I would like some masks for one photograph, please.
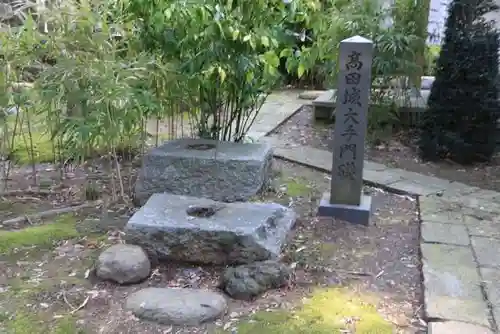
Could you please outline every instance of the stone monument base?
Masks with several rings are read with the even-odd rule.
[[[258,193],[270,181],[273,152],[271,145],[264,143],[238,143],[199,139],[186,139],[168,141],[147,153],[144,158],[135,187],[134,200],[135,204],[141,206],[145,204],[152,194],[165,192],[173,194],[208,198],[218,201],[230,202],[245,201]]]
[[[144,206],[131,217],[126,226],[125,238],[128,243],[141,246],[154,261],[174,261],[220,265],[243,264],[278,258],[289,233],[296,221],[296,215],[293,210],[275,203],[256,203],[248,202],[226,203],[214,201],[206,198],[200,198],[162,193],[152,195]]]
[[[365,225],[365,226],[369,225],[371,213],[371,209],[372,203],[371,196],[361,194],[361,205],[330,204],[330,193],[325,193],[320,201],[320,205],[318,209],[317,216],[324,217],[330,217],[346,221],[355,224]]]

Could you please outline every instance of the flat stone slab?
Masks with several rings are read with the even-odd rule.
[[[452,244],[466,246],[470,244],[469,236],[466,227],[463,225],[432,222],[423,221],[421,225],[421,232],[422,238],[424,242]]]
[[[500,246],[500,240],[496,239],[481,237],[471,236],[471,243],[474,249],[476,256],[478,262],[480,266],[487,266],[500,268],[499,254]]]
[[[458,246],[454,245],[438,244],[422,243],[421,245],[422,259],[439,267],[446,266],[461,266],[473,268],[476,268],[476,264],[471,247]]]
[[[493,331],[487,327],[470,324],[465,322],[453,321],[444,321],[442,322],[433,322],[429,323],[428,334],[455,334],[459,333],[470,334],[493,334]]]
[[[125,308],[132,311],[133,314],[139,318],[156,322],[161,324],[172,325],[197,325],[209,321],[214,320],[220,316],[226,311],[227,303],[223,296],[213,291],[197,289],[165,288],[148,288],[138,291],[127,297],[125,304]]]
[[[150,255],[160,260],[172,260],[186,262],[223,265],[252,263],[278,257],[289,232],[295,223],[296,215],[293,210],[275,203],[225,203],[213,201],[209,199],[169,194],[153,194],[144,206],[131,217],[126,227],[126,238],[130,243],[142,246]]]
[[[461,321],[485,327],[490,327],[489,318],[489,311],[486,302],[474,300],[468,300],[444,296],[426,295],[425,296],[425,309],[427,318]],[[463,331],[459,333],[467,333]]]
[[[482,276],[488,298],[492,305],[496,307],[500,307],[500,269],[492,268],[480,268],[481,276]]]
[[[471,223],[467,225],[467,227],[471,236],[476,236],[487,237],[491,238],[500,239],[500,221],[496,220],[478,220],[477,222]]]
[[[483,301],[483,296],[481,288],[481,280],[476,268],[463,266],[441,266],[440,263],[425,261],[424,259],[423,270],[425,290],[426,295],[439,296],[446,296],[459,299],[470,300]]]
[[[298,95],[299,100],[300,99],[309,100],[314,100],[326,92],[327,91],[321,90],[307,90],[302,92]]]
[[[135,201],[137,205],[143,205],[152,194],[166,192],[179,195],[206,197],[211,199],[230,202],[235,201],[244,201],[255,195],[269,182],[273,152],[270,145],[263,143],[238,143],[199,139],[179,139],[166,142],[145,155],[135,188]]]
[[[330,107],[335,108],[336,98],[336,89],[332,89],[327,91],[326,91],[321,94],[312,102],[313,106]]]

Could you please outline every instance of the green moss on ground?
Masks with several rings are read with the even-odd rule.
[[[0,254],[6,254],[11,252],[15,249],[29,247],[44,248],[52,246],[57,241],[69,239],[77,237],[81,234],[76,230],[76,220],[74,216],[70,215],[66,215],[56,218],[54,222],[35,226],[30,226],[20,230],[10,231],[0,231]]]
[[[312,190],[311,186],[309,185],[307,181],[299,178],[295,178],[293,179],[288,179],[283,182],[285,182],[284,184],[286,188],[286,194],[293,197],[304,196],[310,194]]]
[[[69,271],[67,264],[64,259],[45,262],[41,269],[50,272],[50,276],[32,279],[38,267],[29,266],[19,271],[18,274],[8,279],[9,289],[3,293],[0,302],[0,333],[27,334],[43,334],[47,333],[62,334],[83,334],[86,333],[77,327],[77,318],[68,314],[67,310],[55,313],[63,316],[59,318],[54,318],[54,309],[39,309],[34,312],[26,306],[40,302],[40,296],[45,300],[59,291],[61,282],[70,286],[83,286],[88,283],[83,274],[85,268],[89,267],[92,260],[90,255],[75,262],[71,265],[83,270],[78,276],[68,276]],[[42,225],[30,226],[21,230],[11,231],[0,231],[0,255],[8,262],[16,261],[18,254],[24,254],[23,260],[36,259],[47,250],[51,249],[56,242],[76,238],[83,235],[77,228],[78,219],[72,215],[63,215],[50,222],[46,222]],[[12,250],[25,248],[29,251],[13,254]],[[100,239],[101,235],[91,236]]]
[[[355,328],[355,334],[393,334],[393,326],[383,318],[377,311],[372,298],[357,296],[345,289],[335,288],[316,291],[310,299],[306,300],[300,309],[291,312],[283,311],[266,312],[262,311],[257,313],[247,320],[240,322],[237,326],[239,334],[252,334],[256,333],[277,334],[328,334],[343,333],[343,330]],[[354,325],[346,324],[351,319]]]
[[[17,334],[35,334],[40,333],[63,334],[85,334],[82,330],[77,327],[75,318],[71,316],[67,316],[53,320],[48,313],[43,316],[39,314],[34,314],[26,311],[24,312],[20,312],[3,321],[3,326],[8,333]],[[0,319],[0,324],[2,323],[2,319]]]

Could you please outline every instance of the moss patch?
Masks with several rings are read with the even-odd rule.
[[[47,315],[43,316],[40,314],[36,315],[28,312],[20,312],[2,322],[3,326],[7,331],[8,333],[17,334],[34,334],[39,333],[68,334],[83,334],[84,332],[77,327],[75,317],[67,316],[59,319],[53,320]]]
[[[287,179],[284,184],[286,188],[286,194],[293,197],[303,196],[308,195],[311,191],[312,190],[310,186],[307,182],[307,181],[299,178],[296,178],[292,179]]]
[[[43,225],[33,226],[28,227],[21,230],[11,231],[0,231],[0,254],[4,254],[12,252],[15,248],[33,247],[42,248],[52,246],[54,242],[62,240],[74,238],[80,235],[76,228],[76,219],[71,215],[66,215],[58,218],[52,223],[48,223]]]
[[[391,324],[383,319],[374,306],[375,301],[373,298],[357,296],[345,289],[336,288],[316,291],[310,299],[306,300],[300,309],[290,312],[281,311],[269,312],[258,312],[249,319],[238,324],[238,334],[252,334],[256,333],[277,334],[300,334],[304,333],[327,334],[342,333],[344,329],[359,334],[393,334],[393,328]]]

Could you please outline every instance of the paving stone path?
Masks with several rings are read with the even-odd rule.
[[[363,178],[367,184],[378,186],[397,193],[414,195],[418,198],[420,211],[422,267],[424,283],[425,309],[429,324],[429,334],[453,334],[457,333],[478,334],[498,333],[500,322],[500,193],[403,170],[389,167],[366,160],[364,164]],[[305,101],[296,100],[296,92],[273,93],[264,106],[258,122],[251,129],[252,138],[272,142],[276,157],[306,165],[330,173],[332,161],[332,152],[301,146],[291,146],[266,135],[296,112]]]

